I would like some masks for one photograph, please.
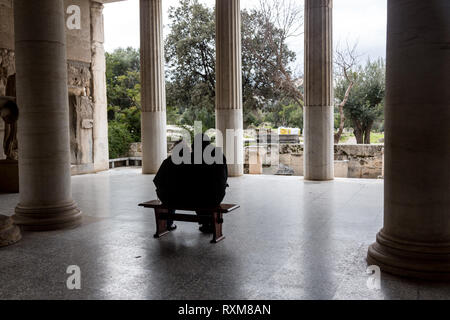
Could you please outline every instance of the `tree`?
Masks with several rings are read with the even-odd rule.
[[[295,79],[290,66],[296,61],[296,54],[288,49],[287,41],[291,38],[301,35],[300,29],[303,25],[302,9],[295,0],[280,0],[276,1],[268,0],[260,0],[258,9],[252,9],[248,15],[248,20],[243,27],[244,38],[243,39],[243,51],[248,52],[253,59],[256,71],[263,75],[266,83],[270,83],[278,93],[295,101],[299,108],[303,108],[304,100],[302,89],[303,79]],[[246,17],[244,10],[243,19],[243,25]]]
[[[125,124],[121,123],[117,121],[110,121],[108,124],[108,129],[109,151],[109,155],[111,159],[119,158],[127,155],[132,141],[132,138]]]
[[[167,77],[167,104],[178,108],[183,115],[181,120],[182,124],[190,122],[194,119],[202,121],[205,126],[215,127],[214,117],[205,117],[205,115],[214,114],[215,100],[215,20],[214,11],[195,0],[181,0],[179,7],[169,9],[169,18],[171,22],[171,30],[165,42],[165,55],[168,68]]]
[[[128,48],[124,49],[120,48],[111,53],[106,53],[106,71],[107,93],[108,109],[109,131],[109,143],[110,157],[115,158],[126,155],[128,152],[130,142],[139,142],[141,139],[141,114],[140,91],[140,71],[139,50]]]
[[[165,42],[166,61],[168,65],[167,80],[167,104],[176,107],[182,114],[180,123],[191,124],[192,119],[201,120],[208,127],[214,127],[215,85],[215,17],[214,10],[207,7],[195,0],[181,0],[179,8],[169,8],[169,17],[171,21],[171,31]],[[262,122],[262,116],[258,110],[262,110],[267,105],[280,100],[289,94],[281,89],[286,87],[280,79],[286,75],[292,78],[291,71],[287,66],[295,60],[295,53],[288,49],[286,39],[291,35],[275,26],[274,21],[270,20],[262,9],[255,9],[250,11],[243,10],[241,16],[243,94],[244,116],[244,122],[246,126],[254,122]],[[274,45],[266,46],[267,35],[274,41]]]
[[[349,122],[352,127],[358,144],[370,144],[370,133],[374,122],[382,117],[384,105],[385,85],[385,65],[383,59],[373,61],[368,60],[364,67],[359,66],[356,72],[355,81],[351,92],[348,97],[348,100],[344,107],[345,118],[348,118]],[[349,81],[344,77],[339,80],[336,87],[336,96],[343,101],[347,88],[349,87]]]
[[[335,52],[335,60],[334,62],[336,70],[336,75],[338,80],[344,80],[347,86],[344,93],[342,97],[337,97],[338,104],[339,118],[339,126],[337,131],[334,136],[334,143],[338,144],[344,129],[345,122],[346,118],[345,117],[344,108],[348,100],[351,91],[354,85],[357,75],[354,70],[358,63],[357,44],[355,44],[351,49],[347,41],[346,48],[342,50],[338,45]]]
[[[120,48],[111,53],[106,52],[106,66],[107,98],[109,106],[116,106],[121,109],[125,109],[134,106],[138,107],[140,109],[140,56],[139,50],[129,47],[125,49]]]

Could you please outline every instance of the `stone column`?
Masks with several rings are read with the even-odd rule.
[[[305,96],[304,119],[304,178],[308,180],[332,180],[334,176],[334,123],[333,90],[332,27],[332,0],[305,0]]]
[[[109,170],[108,131],[107,105],[106,84],[106,67],[104,43],[103,4],[96,2],[91,2],[91,27],[92,63],[91,67],[92,73],[92,83],[93,91],[92,93],[94,105],[93,116],[94,120],[93,137],[94,171]]]
[[[217,135],[217,145],[224,148],[224,152],[227,158],[229,176],[239,176],[243,175],[243,163],[244,159],[243,140],[242,86],[241,55],[241,43],[240,0],[216,0],[216,128],[222,133]],[[227,134],[227,129],[230,129]]]
[[[376,243],[370,246],[367,259],[369,264],[378,265],[384,271],[400,275],[429,279],[450,280],[450,102],[450,46],[450,4],[448,0],[423,1],[419,0],[388,0],[385,126],[385,157],[384,224],[377,236]]]
[[[142,112],[141,116],[142,148],[142,172],[145,174],[151,174],[157,172],[161,163],[167,156],[166,119],[166,110],[165,87],[164,64],[162,10],[162,0],[140,0],[140,36],[141,46],[140,51],[141,73],[141,98]]]
[[[19,144],[19,168],[20,194],[14,221],[28,230],[49,230],[77,226],[81,220],[81,213],[72,199],[71,186],[68,101],[65,28],[63,0],[42,0],[38,1],[14,0],[17,95],[17,102],[20,111],[18,136]]]

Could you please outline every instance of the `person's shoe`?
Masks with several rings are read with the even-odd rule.
[[[168,231],[172,231],[176,229],[177,227],[175,224],[171,224],[173,225],[167,227],[167,229]]]
[[[213,233],[213,226],[209,225],[204,225],[206,224],[199,226],[199,230],[203,233],[204,233],[208,234]]]

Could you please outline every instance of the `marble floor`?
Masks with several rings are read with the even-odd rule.
[[[230,179],[226,201],[240,204],[241,208],[225,217],[224,232],[227,238],[218,244],[209,244],[210,236],[199,233],[197,224],[180,222],[176,231],[158,240],[153,239],[155,225],[152,210],[138,207],[137,203],[156,198],[151,175],[141,175],[139,168],[118,168],[107,172],[73,177],[73,196],[84,213],[83,225],[73,230],[31,233],[24,233],[22,241],[14,245],[0,249],[0,299],[445,299],[450,298],[450,285],[402,279],[382,273],[380,290],[368,289],[365,256],[369,245],[382,225],[383,182],[379,180],[339,179],[329,182],[306,182],[300,177],[272,176],[246,176]],[[67,267],[75,264],[81,269],[81,290],[67,290]],[[0,198],[0,214],[11,215],[19,196],[2,194]]]

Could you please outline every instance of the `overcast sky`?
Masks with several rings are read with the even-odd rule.
[[[335,46],[338,42],[345,43],[347,40],[350,44],[358,40],[358,51],[363,54],[372,58],[385,57],[386,29],[386,20],[387,12],[386,5],[386,0],[334,0],[333,19],[333,34]],[[139,48],[139,0],[128,0],[121,2],[106,4],[104,9],[105,23],[105,47],[107,51],[111,51],[119,47],[125,47],[130,46],[135,48]],[[289,44],[291,49],[295,51],[298,55],[297,59],[301,62],[303,58],[303,37],[301,36],[295,39],[291,39]],[[165,35],[169,32],[167,12],[170,6],[178,6],[179,0],[163,0],[164,30]],[[258,0],[241,0],[241,8],[252,8],[258,4]],[[201,0],[199,1],[213,7],[215,2],[214,0]],[[362,58],[363,62],[367,58]]]

